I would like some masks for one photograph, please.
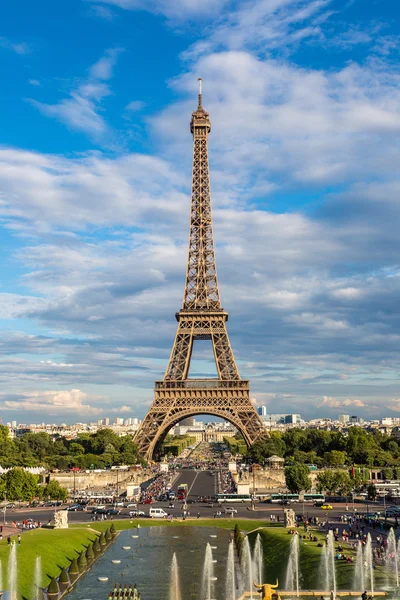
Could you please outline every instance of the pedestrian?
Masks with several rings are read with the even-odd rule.
[[[18,534],[18,539],[17,537],[18,541],[18,544],[21,544],[21,536],[22,535]]]
[[[12,544],[11,543],[11,537],[9,536],[8,535],[7,540],[8,545]]]

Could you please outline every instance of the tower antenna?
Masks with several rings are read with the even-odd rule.
[[[198,79],[199,92],[198,97],[198,107],[199,109],[202,108],[202,79],[200,76]]]

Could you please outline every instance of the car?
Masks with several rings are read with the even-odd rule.
[[[78,510],[78,506],[80,505],[72,505],[68,507],[67,510],[70,511],[76,511]]]
[[[97,505],[96,508],[95,506],[92,512],[95,510],[101,509],[105,509],[106,507],[107,506],[103,504],[99,504],[101,505]]]
[[[379,518],[379,514],[374,512],[375,513],[366,513],[365,518],[369,519],[374,520]]]
[[[92,514],[97,514],[101,515],[101,514],[105,515],[109,513],[108,509],[104,508],[96,508],[92,510]]]
[[[15,507],[15,503],[9,503],[4,507],[7,509],[14,509]]]
[[[136,509],[137,507],[137,503],[130,503],[126,505],[126,508]]]
[[[399,511],[396,511],[392,509],[387,509],[385,515],[386,513],[386,517],[392,518],[395,517],[399,517],[400,515]]]
[[[226,509],[225,507],[224,513],[227,514],[233,515],[237,514],[238,510],[232,507],[227,507]]]
[[[332,505],[325,503],[327,504],[324,504],[320,507],[324,510],[331,510],[333,509]]]
[[[135,509],[137,510],[132,510],[129,512],[129,516],[132,517],[143,517],[145,516],[145,512]]]
[[[121,512],[121,510],[117,509],[108,509],[106,512],[107,515],[119,515]]]

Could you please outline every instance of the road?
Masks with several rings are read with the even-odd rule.
[[[199,496],[207,497],[214,496],[218,493],[218,473],[214,471],[209,471],[186,469],[180,469],[171,489],[177,490],[179,484],[186,483],[189,491],[188,506],[191,516],[195,516],[199,513],[202,518],[213,518],[214,514],[219,508],[215,503],[213,507],[206,503],[196,502]],[[282,520],[284,507],[278,504],[264,503],[256,503],[254,511],[248,503],[230,503],[229,505],[237,510],[236,518],[270,519],[271,515]],[[54,518],[54,508],[37,508],[31,509],[23,508],[21,509],[9,509],[6,513],[7,522],[15,521],[20,522],[25,519],[31,518],[35,521],[40,521],[45,524]],[[317,516],[321,520],[328,519],[333,522],[338,522],[338,516],[345,513],[345,504],[339,504],[333,505],[333,511],[326,511],[307,503],[294,503],[289,507],[294,509],[297,514],[303,514],[309,517]],[[174,508],[170,508],[168,501],[152,503],[151,507],[160,507],[177,518],[182,515],[182,502],[175,501]],[[69,512],[69,521],[74,522],[89,522],[92,518],[90,507],[88,511]],[[129,509],[123,508],[120,515],[112,517],[116,519],[129,519]],[[150,505],[139,505],[139,509],[144,511],[147,517]],[[365,505],[356,505],[359,512],[365,512]],[[223,518],[229,518],[223,514],[225,506],[221,508]],[[349,506],[349,513],[352,513],[352,506]]]

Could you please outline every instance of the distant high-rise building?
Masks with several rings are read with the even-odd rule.
[[[109,426],[110,421],[108,417],[105,417],[102,422],[102,425],[105,426]]]
[[[267,406],[263,405],[258,407],[257,408],[257,412],[260,416],[264,416],[267,415]]]
[[[17,427],[17,423],[15,420],[11,422],[11,427],[15,429]]]
[[[340,423],[345,424],[349,423],[350,419],[350,415],[339,415],[338,419]]]
[[[258,412],[262,420],[265,425],[286,424],[299,424],[301,420],[301,414],[271,414]],[[259,406],[258,411],[262,408],[265,408]]]
[[[360,418],[357,416],[350,416],[349,421],[350,424],[359,424],[360,422]]]
[[[124,419],[122,418],[117,418],[119,417],[115,418],[114,424],[117,425],[123,425],[124,423]]]

